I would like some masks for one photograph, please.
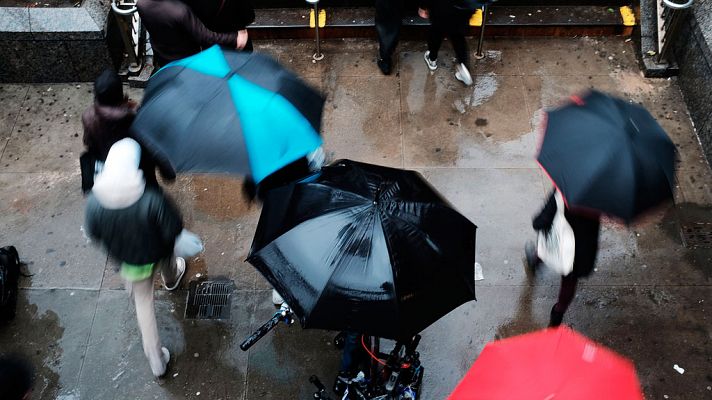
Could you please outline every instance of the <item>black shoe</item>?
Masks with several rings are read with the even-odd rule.
[[[392,65],[391,58],[387,59],[380,58],[377,60],[377,64],[379,68],[384,75],[390,75],[391,73]]]
[[[561,325],[563,319],[564,313],[562,312],[556,311],[556,303],[552,308],[550,315],[550,321],[548,326],[551,327],[557,327]]]
[[[527,270],[528,275],[534,276],[536,273],[537,267],[541,264],[541,260],[538,256],[536,250],[534,242],[528,241],[525,245],[524,251],[525,253],[525,258]]]

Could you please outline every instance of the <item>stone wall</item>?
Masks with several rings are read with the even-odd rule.
[[[708,162],[712,163],[712,0],[695,0],[694,8],[685,23],[675,49],[675,53],[679,68],[679,81],[690,113],[707,158]]]
[[[109,12],[109,0],[83,0],[81,7],[67,8],[34,8],[0,7],[0,82],[55,82],[92,81],[104,68],[113,65],[106,41],[107,23]]]

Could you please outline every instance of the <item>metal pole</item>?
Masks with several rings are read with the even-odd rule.
[[[662,26],[658,28],[659,35],[662,36],[659,40],[659,45],[657,61],[659,63],[667,61],[677,36],[679,33],[681,23],[686,12],[693,5],[693,0],[689,0],[683,3],[679,3],[668,0],[662,0],[663,11],[661,20]]]
[[[305,0],[309,3],[313,3],[314,7],[315,33],[316,35],[316,53],[313,54],[313,59],[316,61],[323,60],[324,56],[321,51],[320,47],[319,24],[319,13],[318,4],[319,0]]]
[[[479,37],[477,51],[475,55],[475,59],[484,59],[483,48],[483,42],[487,16],[487,12],[488,6],[483,4],[482,11],[482,19],[480,35]]]

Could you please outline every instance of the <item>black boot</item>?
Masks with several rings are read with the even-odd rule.
[[[548,326],[551,327],[557,327],[561,325],[563,319],[564,313],[565,312],[560,312],[556,310],[556,306],[558,303],[552,307],[552,309],[550,315],[550,321]]]
[[[386,58],[380,58],[377,60],[377,64],[379,68],[384,75],[390,75],[392,70],[392,62],[390,57]]]

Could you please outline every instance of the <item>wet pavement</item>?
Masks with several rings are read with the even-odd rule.
[[[478,301],[461,306],[424,331],[420,350],[425,369],[423,399],[444,399],[475,359],[487,341],[545,327],[557,293],[558,277],[545,271],[531,281],[522,267],[523,242],[534,237],[529,220],[541,205],[550,185],[534,162],[541,108],[554,105],[573,92],[591,87],[625,96],[646,105],[662,124],[681,151],[676,205],[655,213],[631,228],[605,223],[596,272],[582,286],[564,320],[577,330],[631,358],[636,365],[647,399],[712,399],[712,323],[708,309],[712,298],[712,249],[684,247],[680,232],[682,226],[712,220],[712,173],[704,159],[675,79],[644,79],[636,66],[633,45],[621,38],[577,38],[573,39],[494,39],[486,42],[486,59],[471,62],[476,81],[472,88],[463,87],[452,75],[452,53],[446,43],[437,72],[429,73],[422,59],[424,43],[402,43],[392,77],[381,76],[375,65],[376,45],[363,40],[331,41],[324,44],[325,61],[313,64],[311,42],[287,41],[257,43],[257,48],[273,55],[327,94],[324,121],[325,146],[330,159],[346,158],[418,170],[478,227],[477,259],[483,266],[485,279],[477,283]],[[92,102],[91,83],[0,86],[0,245],[16,245],[32,276],[23,279],[17,320],[0,329],[0,351],[16,351],[27,355],[37,367],[36,399],[309,399],[314,391],[307,378],[314,373],[331,384],[341,356],[332,343],[334,332],[308,331],[282,325],[245,353],[238,347],[243,338],[273,314],[268,283],[245,261],[260,208],[242,201],[239,179],[210,176],[182,177],[166,187],[180,205],[188,227],[202,236],[206,251],[191,261],[180,292],[157,291],[159,331],[173,358],[167,378],[154,381],[142,351],[134,311],[112,261],[84,239],[81,229],[83,210],[78,164],[82,147],[80,113]],[[188,282],[198,276],[231,278],[236,284],[230,321],[199,321],[183,319]],[[142,92],[132,89],[129,94],[138,101]],[[674,363],[686,369],[683,375],[673,370]]]

